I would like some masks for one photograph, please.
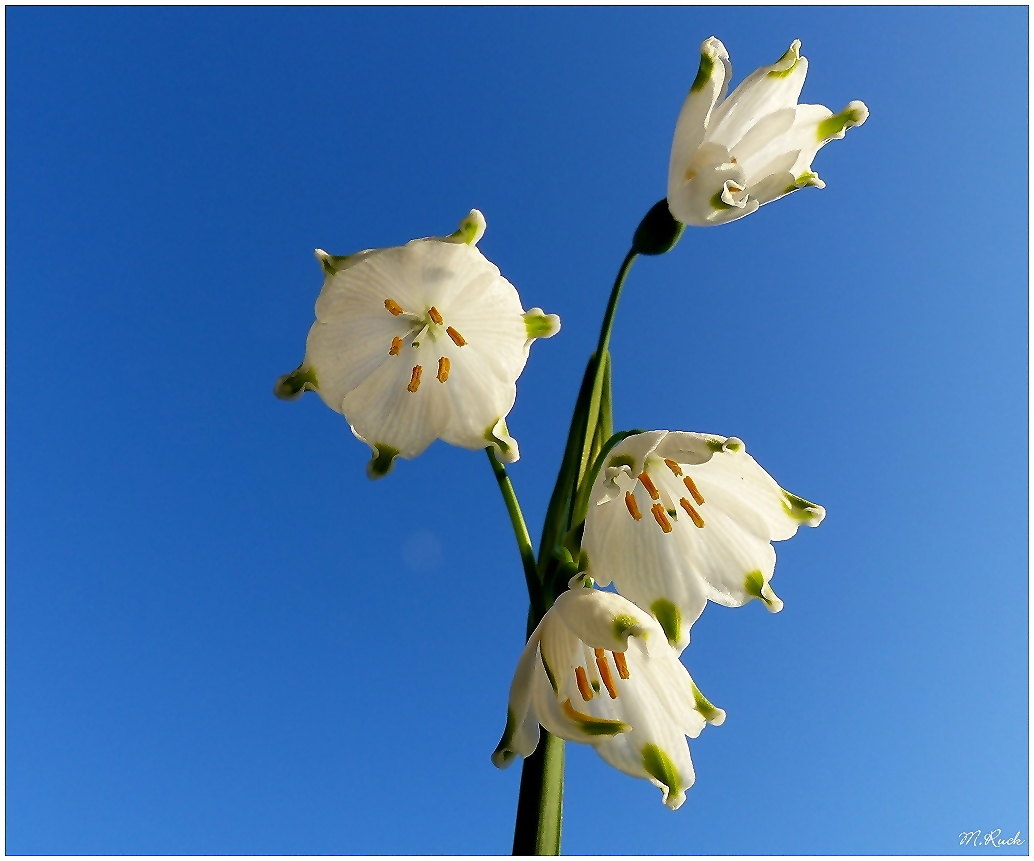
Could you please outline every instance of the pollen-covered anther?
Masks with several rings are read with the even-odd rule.
[[[594,694],[587,678],[585,669],[580,665],[575,668],[576,681],[580,695],[584,701],[589,701],[593,698]]]
[[[659,492],[647,473],[644,470],[638,477],[640,481],[648,492],[651,498],[655,501],[659,499]]]
[[[594,650],[596,662],[602,680],[611,698],[615,700],[618,696],[618,692],[608,664],[605,650],[598,648]]]
[[[445,383],[449,377],[450,369],[450,360],[446,357],[441,357],[439,360],[438,367],[437,378],[440,383]]]
[[[433,322],[438,325],[443,325],[443,319],[441,315],[435,307],[431,306],[428,310],[428,315]]]
[[[672,527],[667,517],[663,507],[660,503],[657,503],[652,506],[651,510],[656,521],[664,533],[669,533],[672,531]]]
[[[704,504],[705,500],[690,476],[686,475],[684,478],[684,484],[698,505]]]
[[[629,672],[624,652],[611,652],[620,677],[622,680],[629,680]]]
[[[455,344],[460,347],[464,346],[467,342],[459,332],[451,326],[446,328],[446,332]]]
[[[389,350],[389,355],[399,355],[403,342],[402,338],[395,336],[392,341],[391,347]]]
[[[680,500],[680,505],[689,515],[696,527],[703,528],[705,524],[703,519],[700,515],[692,506],[687,499],[683,497]]]
[[[678,463],[673,460],[665,458],[664,462],[675,476],[680,476],[683,474],[681,468]]]
[[[411,381],[407,387],[409,392],[414,393],[418,390],[420,384],[422,371],[422,365],[415,365],[412,371]]]
[[[633,493],[629,491],[626,491],[625,496],[625,503],[631,516],[637,521],[641,520],[642,516],[640,512],[635,498]]]
[[[404,312],[403,308],[396,302],[389,298],[384,301],[385,308],[394,316],[401,316]]]

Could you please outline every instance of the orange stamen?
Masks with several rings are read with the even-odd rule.
[[[686,475],[684,478],[684,483],[698,505],[702,505],[705,501],[703,497],[700,493],[697,487],[690,476]]]
[[[585,669],[580,666],[575,667],[576,680],[579,692],[584,701],[588,701],[592,699],[594,695],[587,679]]]
[[[452,327],[450,326],[446,328],[446,332],[456,345],[462,347],[467,343],[461,334]]]
[[[663,506],[659,503],[657,503],[652,506],[651,510],[655,519],[665,534],[672,532],[672,527],[667,518]]]
[[[611,674],[604,650],[598,648],[594,650],[597,665],[603,682],[611,698],[616,700],[618,692]]]
[[[403,340],[399,337],[394,337],[392,341],[391,347],[389,351],[389,355],[399,355],[400,350],[403,343]]]
[[[629,679],[629,673],[624,652],[611,652],[620,677],[625,680]]]
[[[428,310],[428,314],[432,321],[438,325],[442,325],[443,319],[437,309],[432,305]]]
[[[670,459],[665,458],[664,462],[669,468],[675,476],[681,476],[682,472],[681,468],[678,463]]]
[[[704,528],[704,521],[700,515],[692,506],[687,499],[683,497],[680,500],[680,505],[689,515],[697,528]]]
[[[644,470],[638,477],[648,492],[651,498],[655,501],[659,499],[659,494],[654,484],[646,472]]]
[[[635,521],[640,521],[642,516],[641,514],[634,496],[631,492],[625,492],[625,502],[629,512]]]
[[[407,388],[409,392],[414,393],[418,390],[422,372],[422,366],[418,365],[413,367],[411,380]]]
[[[402,315],[404,312],[402,308],[398,303],[391,299],[385,299],[384,304],[386,309],[395,316]]]
[[[441,357],[439,360],[437,378],[441,383],[445,383],[449,377],[450,369],[450,360],[446,357]]]

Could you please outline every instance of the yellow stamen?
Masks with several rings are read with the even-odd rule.
[[[449,377],[450,369],[450,360],[446,357],[441,357],[439,360],[437,378],[441,383],[445,383]]]
[[[428,316],[438,325],[443,325],[443,319],[437,309],[432,305],[428,310]]]
[[[640,521],[642,516],[641,514],[634,496],[631,492],[625,492],[625,502],[629,512],[635,521]]]
[[[698,505],[702,505],[705,501],[691,477],[687,475],[684,478],[684,483]]]
[[[411,380],[407,388],[409,392],[414,393],[418,390],[422,372],[422,366],[418,365],[413,367]]]
[[[663,506],[659,503],[657,503],[652,506],[651,510],[655,519],[665,534],[672,532],[672,527],[667,518]]]
[[[398,303],[391,299],[385,299],[384,304],[386,309],[395,316],[401,316],[404,312],[402,308]]]
[[[462,347],[467,343],[461,334],[452,327],[450,326],[446,328],[446,332],[456,345]]]
[[[601,678],[611,698],[616,700],[618,692],[611,674],[605,651],[598,648],[594,650],[597,666],[599,670]]]
[[[665,458],[664,462],[669,468],[675,476],[681,476],[682,472],[681,468],[678,463],[670,459]]]
[[[579,692],[584,701],[588,701],[592,699],[594,695],[591,687],[588,682],[584,667],[578,666],[575,668],[576,680]]]
[[[638,477],[651,497],[655,501],[659,499],[659,494],[654,484],[646,472],[644,470]]]
[[[611,652],[620,677],[625,680],[629,679],[629,673],[624,652]]]
[[[700,515],[692,506],[687,499],[683,497],[680,500],[680,505],[688,514],[698,528],[703,528],[705,524],[704,521]]]
[[[403,343],[403,340],[399,337],[394,337],[392,341],[391,347],[389,351],[389,355],[399,355],[400,350]]]

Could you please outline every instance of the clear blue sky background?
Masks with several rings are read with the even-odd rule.
[[[1027,12],[1025,8],[305,9],[7,9],[7,851],[20,853],[508,853],[520,772],[490,765],[525,624],[526,596],[508,522],[484,454],[436,445],[377,484],[363,476],[368,451],[314,395],[288,405],[271,396],[272,382],[300,360],[321,278],[313,247],[341,253],[447,232],[474,205],[489,219],[481,247],[532,304],[563,316],[563,332],[534,349],[509,423],[524,457],[510,472],[537,537],[585,358],[592,349],[608,288],[639,218],[664,194],[671,133],[705,38],[717,34],[732,54],[735,82],[801,37],[811,67],[803,98],[839,109],[853,98],[870,105],[869,123],[823,149],[815,163],[828,188],[804,191],[725,228],[688,231],[673,253],[634,264],[613,341],[616,425],[735,434],[783,485],[828,507],[827,521],[779,547],[775,584],[786,610],[708,608],[682,660],[729,719],[691,744],[699,779],[678,813],[663,808],[657,789],[608,769],[590,749],[569,745],[564,848],[569,853],[953,853],[961,830],[1027,831]]]

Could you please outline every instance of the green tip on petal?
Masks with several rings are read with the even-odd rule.
[[[285,400],[294,400],[298,398],[306,391],[318,391],[318,380],[314,368],[303,363],[294,371],[289,374],[281,376],[275,383],[273,391],[276,397]]]
[[[697,74],[691,86],[691,92],[697,92],[701,90],[711,78],[715,64],[713,50],[706,41],[701,50],[701,59]]]
[[[536,307],[524,313],[523,318],[525,322],[528,340],[551,337],[560,330],[561,324],[559,316],[555,314],[545,314],[542,309]]]
[[[670,758],[660,747],[654,744],[646,744],[641,751],[643,766],[647,773],[665,787],[664,803],[675,810],[681,803],[681,782],[678,772]]]
[[[613,630],[615,638],[623,642],[627,642],[627,636],[645,636],[645,632],[639,620],[629,615],[622,614],[615,617],[613,623]]]
[[[676,647],[680,639],[681,629],[681,615],[677,606],[665,598],[659,598],[650,605],[650,610],[660,625],[670,645]]]
[[[767,72],[768,77],[779,78],[783,78],[789,76],[797,66],[801,58],[799,53],[801,45],[800,40],[794,40],[787,51],[774,65],[773,63],[774,68]]]
[[[516,719],[512,709],[508,708],[506,722],[503,734],[495,750],[492,755],[492,761],[495,766],[499,768],[505,768],[512,763],[516,756],[514,752],[509,749],[517,728]]]
[[[566,717],[575,723],[581,731],[590,736],[613,736],[628,731],[631,727],[623,721],[599,718],[579,711],[574,708],[569,698],[562,705],[562,709]]]
[[[326,276],[333,276],[342,268],[344,263],[349,259],[350,255],[341,256],[331,255],[322,249],[317,248],[314,253]]]
[[[392,470],[395,458],[400,454],[398,449],[382,443],[378,443],[373,446],[373,455],[367,466],[367,476],[372,480],[382,478]]]
[[[776,596],[769,583],[764,580],[764,576],[760,570],[755,569],[746,575],[744,583],[744,589],[749,595],[762,601],[770,612],[775,613],[783,609],[783,602]]]
[[[827,118],[818,124],[816,134],[817,140],[821,142],[832,139],[844,137],[846,129],[864,124],[868,116],[868,107],[860,101],[852,101],[844,110]]]
[[[485,232],[487,223],[482,213],[476,209],[472,209],[468,215],[461,221],[458,229],[446,239],[453,242],[475,246]]]
[[[698,711],[705,720],[713,725],[717,726],[722,724],[726,718],[726,714],[724,710],[716,707],[703,695],[695,683],[691,682],[692,690],[696,707]]]
[[[783,490],[782,492],[784,497],[783,508],[787,515],[800,522],[816,526],[824,519],[825,511],[823,507]]]
[[[483,436],[485,440],[495,447],[497,457],[501,463],[511,463],[519,460],[519,452],[516,440],[512,438],[509,434],[505,419],[501,418],[487,428]]]

